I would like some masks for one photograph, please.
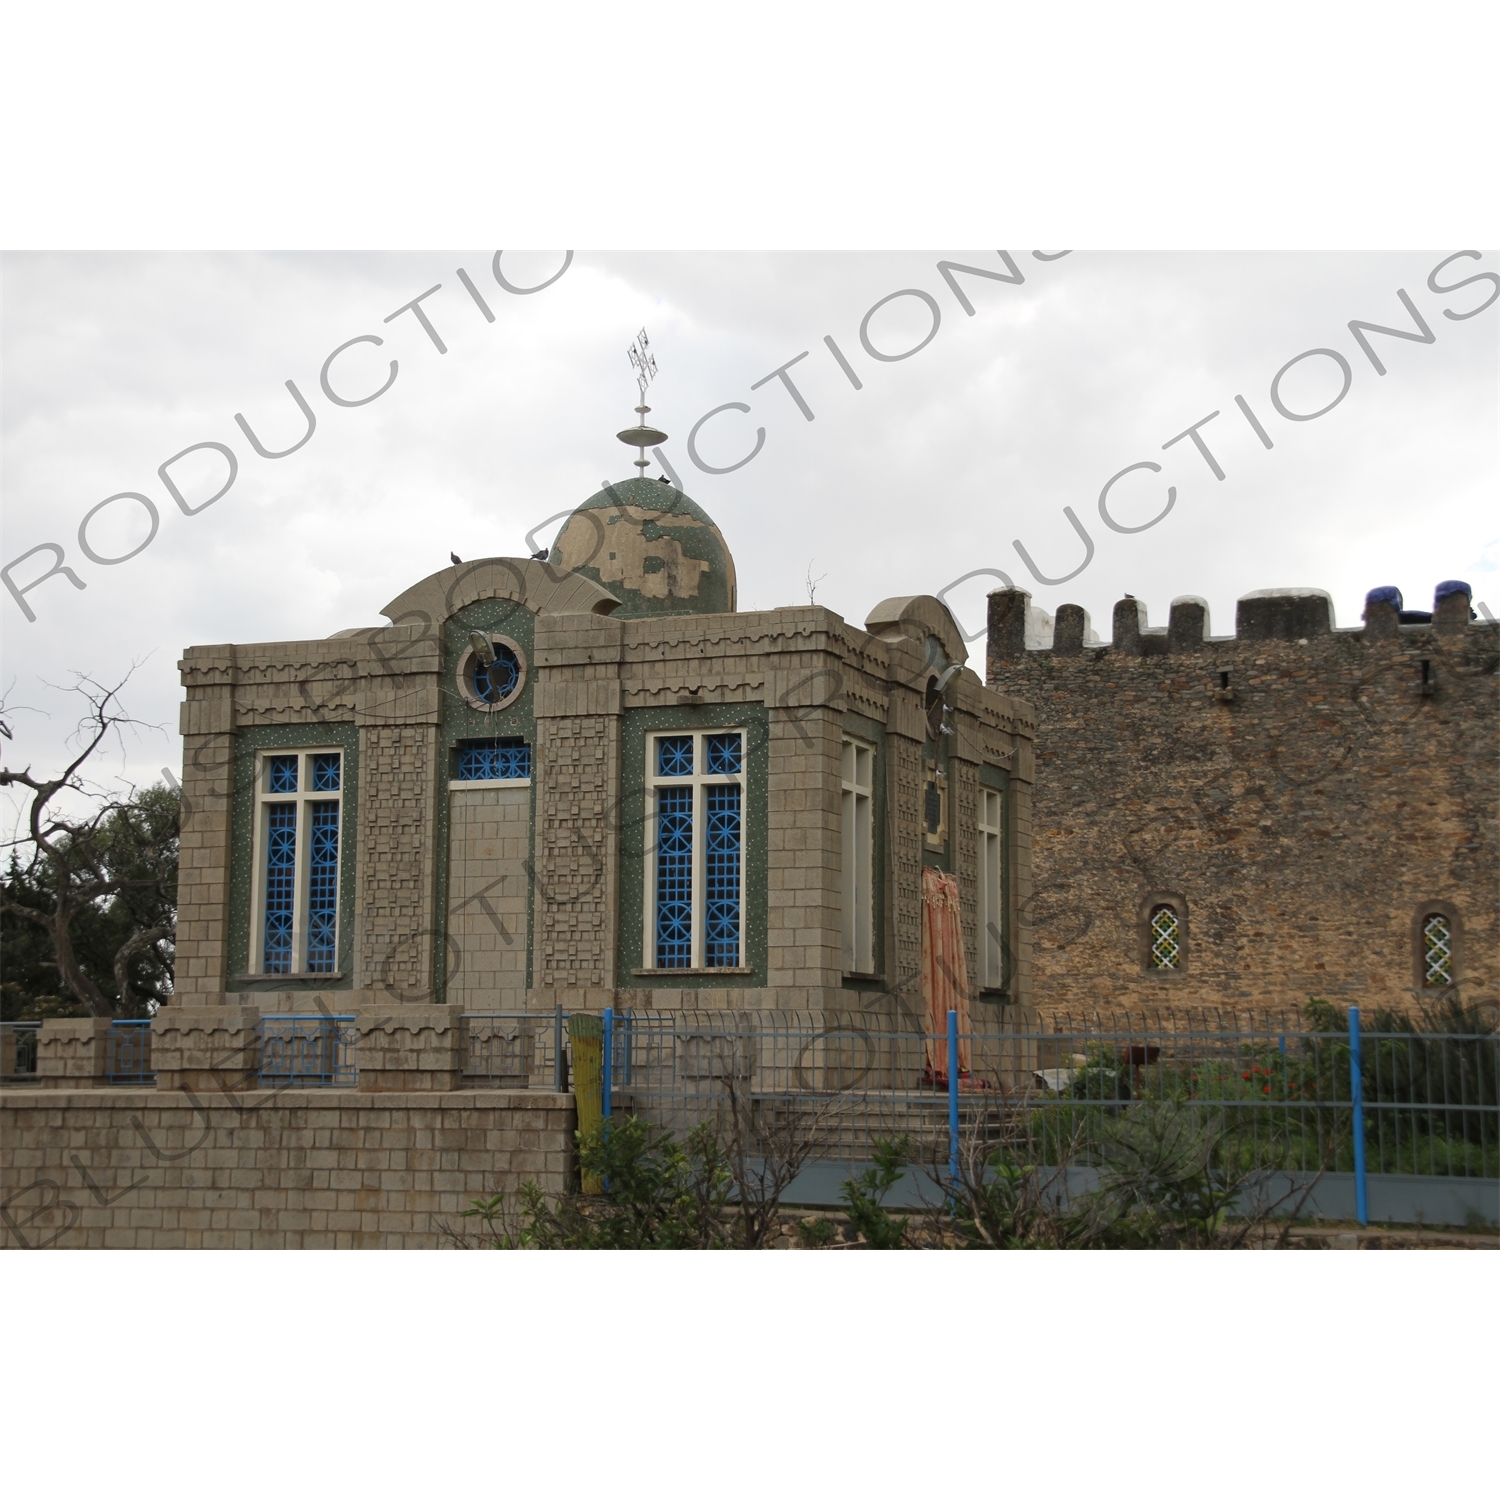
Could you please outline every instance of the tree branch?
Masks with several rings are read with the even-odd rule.
[[[126,1014],[132,1013],[136,1007],[135,999],[130,988],[128,972],[129,959],[142,948],[170,934],[172,929],[164,925],[135,933],[116,953],[113,968],[119,999],[119,1009]]]

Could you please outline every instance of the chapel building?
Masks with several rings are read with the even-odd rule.
[[[379,1012],[414,1005],[493,1013],[629,1009],[851,1013],[923,1030],[923,889],[956,893],[964,972],[946,975],[972,1002],[976,1022],[1019,1014],[1030,998],[1030,950],[1018,913],[1028,900],[1033,713],[970,669],[963,634],[938,599],[917,595],[878,602],[860,629],[818,605],[738,612],[734,561],[717,525],[668,482],[638,478],[607,486],[572,513],[547,558],[493,558],[453,565],[415,583],[381,611],[391,623],[311,641],[191,647],[183,657],[184,808],[174,1011],[229,1005],[257,1011]]]

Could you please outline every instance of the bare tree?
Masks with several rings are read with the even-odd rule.
[[[0,884],[0,910],[43,929],[51,942],[61,983],[95,1018],[134,1014],[143,1003],[131,986],[131,961],[148,949],[166,966],[175,929],[179,797],[173,788],[157,787],[114,794],[88,783],[81,772],[91,756],[122,726],[137,724],[119,705],[123,682],[109,689],[80,673],[75,688],[89,704],[77,730],[78,753],[56,777],[35,776],[30,765],[23,770],[0,769],[0,787],[21,787],[31,794],[25,813],[25,831],[3,843],[14,852],[10,877]],[[121,919],[114,928],[127,934],[112,954],[111,968],[117,994],[112,998],[86,969],[78,948],[76,925],[84,912],[107,909]],[[82,798],[84,810],[70,817],[62,804]]]
[[[754,1044],[754,1033],[743,1032],[728,1039],[722,1080],[724,1095],[715,1128],[734,1187],[738,1246],[749,1249],[763,1249],[778,1229],[781,1198],[809,1161],[825,1149],[831,1127],[849,1110],[849,1100],[840,1093],[804,1095],[792,1092],[755,1098],[750,1088],[749,1050]]]

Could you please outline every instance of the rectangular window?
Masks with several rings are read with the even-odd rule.
[[[717,969],[741,967],[744,872],[744,817],[743,730],[702,731],[648,736],[647,798],[656,833],[648,852],[646,948],[647,964],[658,969]]]
[[[521,781],[529,779],[531,774],[531,747],[520,737],[461,741],[458,750],[455,780],[463,782],[486,781]]]
[[[252,971],[269,975],[329,974],[337,969],[342,769],[342,752],[315,750],[262,755],[257,769],[256,846],[254,866],[257,876],[252,924]]]
[[[842,901],[843,967],[846,973],[874,973],[873,806],[873,785],[874,751],[871,746],[847,737],[842,743]]]
[[[1005,989],[1008,979],[1005,968],[1004,935],[1004,859],[1003,792],[982,786],[979,790],[977,838],[977,880],[979,981],[981,989]]]

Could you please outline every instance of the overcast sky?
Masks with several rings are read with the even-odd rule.
[[[1130,591],[1162,626],[1173,596],[1205,595],[1216,634],[1232,634],[1235,598],[1254,588],[1313,585],[1332,592],[1338,625],[1357,625],[1366,589],[1393,582],[1421,609],[1441,578],[1464,578],[1500,614],[1496,306],[1458,320],[1496,290],[1488,280],[1438,295],[1427,278],[1457,245],[1413,253],[1157,254],[1010,250],[1022,285],[958,274],[972,317],[937,268],[942,259],[1004,272],[994,249],[889,253],[603,253],[580,250],[550,287],[521,297],[496,283],[490,249],[359,254],[9,253],[0,264],[0,357],[3,361],[3,562],[55,541],[87,588],[53,577],[25,596],[35,623],[1,592],[7,701],[42,712],[14,714],[7,760],[54,766],[77,713],[59,688],[79,669],[111,684],[136,665],[125,702],[137,717],[165,726],[127,744],[129,774],[146,781],[179,764],[177,659],[188,644],[302,639],[381,622],[380,607],[449,558],[524,554],[530,528],[634,470],[614,432],[636,420],[627,345],[644,324],[661,371],[648,397],[683,488],[716,519],[737,560],[741,609],[765,608],[817,600],[858,625],[884,596],[937,591],[976,568],[1005,572],[1047,609],[1078,601],[1107,640],[1112,602]],[[154,541],[130,561],[102,567],[80,553],[79,522],[102,499],[129,490],[150,497],[161,519]],[[1352,371],[1347,396],[1315,421],[1278,415],[1269,388],[1281,366],[1309,349],[1337,350]],[[165,459],[205,440],[229,445],[240,463],[233,488],[197,515],[184,516],[156,472]],[[861,323],[882,297],[924,291],[940,313],[935,335],[910,358],[877,360],[862,346]],[[931,305],[909,294],[876,311],[865,331],[877,351],[899,355],[932,332]],[[1278,392],[1288,410],[1311,413],[1338,395],[1343,374],[1322,354],[1290,370]],[[124,499],[95,517],[87,541],[104,558],[131,551],[150,529],[145,507]],[[1388,373],[1380,377],[1347,327],[1352,319],[1414,330],[1403,289],[1436,337],[1432,344],[1369,336]],[[200,450],[170,470],[191,505],[221,486],[223,458]],[[348,398],[377,389],[395,358],[400,373],[376,401],[340,408],[320,390],[320,367],[337,345],[372,333],[339,357],[329,381]],[[285,459],[259,458],[233,419],[241,412],[266,448],[287,448],[307,430],[286,381],[293,380],[317,417],[313,438]],[[564,263],[560,252],[506,253],[500,269],[518,287],[545,281]],[[1100,521],[1099,492],[1111,475],[1146,460],[1112,491],[1111,513],[1122,526],[1149,522],[1175,486],[1176,507],[1150,530],[1122,535]],[[725,468],[766,435],[759,455],[730,474],[703,473],[685,446],[697,419],[729,401],[750,405],[705,423],[697,444],[704,463]],[[1059,587],[1036,582],[1013,544],[1018,538],[1045,577],[1072,573],[1085,554],[1063,510],[1070,506],[1096,547],[1090,566]],[[989,575],[948,596],[965,631],[980,631]],[[441,354],[412,314],[385,317],[439,283],[422,305],[448,350]],[[1489,253],[1449,264],[1439,285],[1500,268]],[[1200,432],[1226,477],[1218,479],[1190,439],[1162,445],[1217,410]],[[751,387],[806,350],[789,373],[816,419],[809,422],[779,379]],[[1268,451],[1234,403],[1242,394],[1275,445]],[[10,575],[22,587],[51,563],[39,552]],[[857,391],[824,345],[831,335],[863,384]],[[494,315],[489,323],[455,274],[462,266]]]

